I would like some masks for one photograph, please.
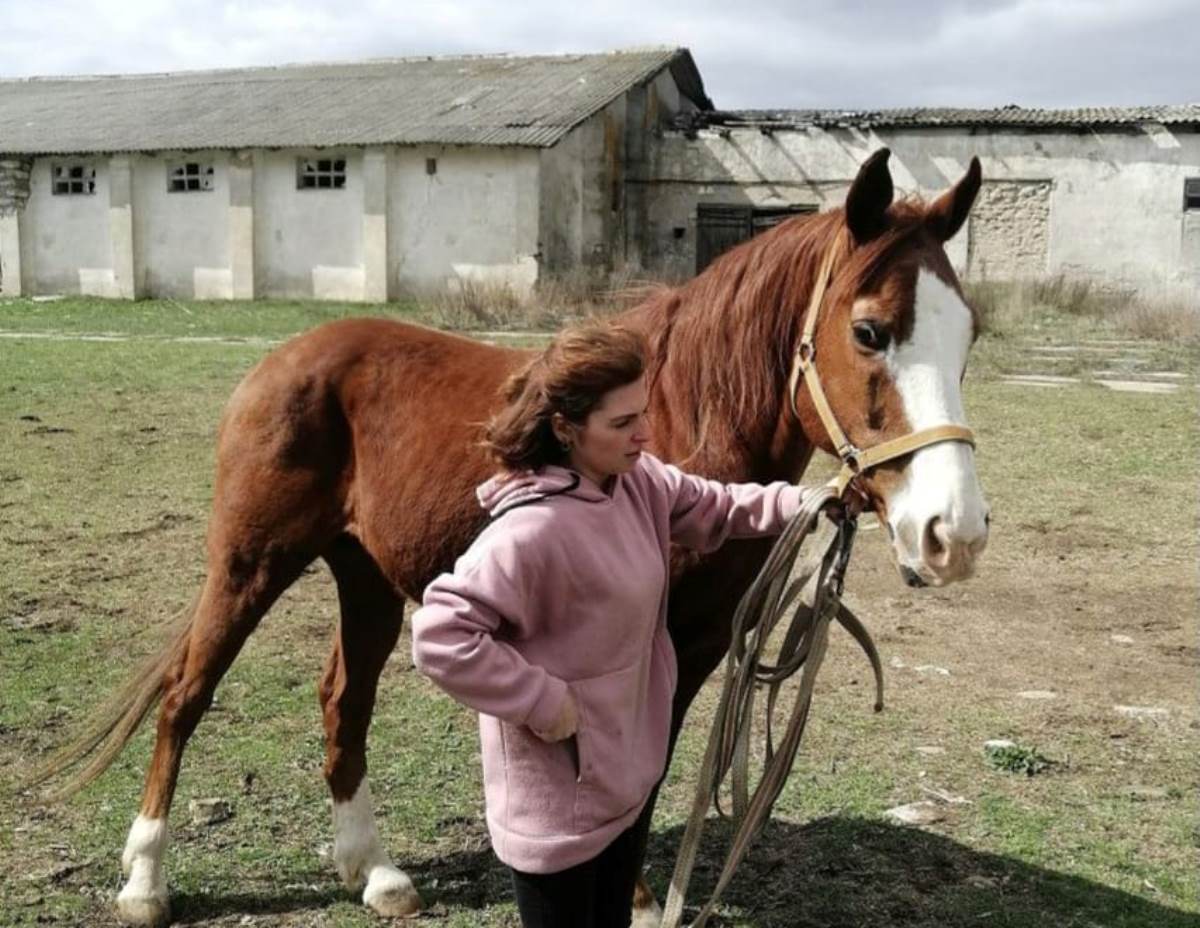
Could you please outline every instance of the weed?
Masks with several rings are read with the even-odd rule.
[[[1030,777],[1047,770],[1056,763],[1039,753],[1036,748],[1030,748],[1014,744],[987,748],[986,753],[989,764],[996,769],[1010,773],[1023,773]]]

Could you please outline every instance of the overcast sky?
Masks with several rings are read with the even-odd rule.
[[[997,106],[1011,103],[1043,107],[1200,102],[1200,24],[1196,0],[709,0],[607,0],[599,5],[559,0],[441,0],[279,0],[188,3],[163,0],[0,0],[0,76],[144,72],[460,53],[560,53],[658,45],[690,47],[713,101],[721,108],[872,108],[918,105]]]

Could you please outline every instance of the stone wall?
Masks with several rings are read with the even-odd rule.
[[[13,157],[0,158],[0,215],[12,215],[22,210],[29,197],[32,159]]]
[[[971,212],[969,227],[968,254],[968,273],[975,278],[1014,280],[1042,277],[1046,274],[1049,250],[1049,221],[1052,184],[1048,181],[993,181],[984,183]]]

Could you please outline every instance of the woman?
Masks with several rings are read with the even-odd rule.
[[[628,926],[637,872],[635,822],[665,767],[677,664],[666,626],[669,546],[673,543],[707,553],[728,539],[778,534],[798,509],[805,490],[786,483],[727,485],[685,474],[647,454],[647,347],[641,334],[615,325],[591,325],[567,331],[505,386],[506,407],[488,425],[486,443],[502,471],[476,491],[492,520],[450,572],[431,582],[412,621],[414,659],[419,670],[461,702],[479,711],[488,826],[496,856],[510,867],[523,926]]]

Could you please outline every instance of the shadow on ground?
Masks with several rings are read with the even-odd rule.
[[[1198,928],[1200,917],[1107,886],[975,850],[938,834],[856,818],[830,817],[804,825],[771,822],[739,870],[710,925],[769,928],[839,928],[854,926],[1014,926],[1133,928]],[[407,870],[422,892],[430,919],[461,910],[482,910],[510,899],[508,873],[485,848],[410,863]],[[181,894],[171,899],[178,923],[187,924],[230,915],[295,914],[349,900],[347,893],[329,882],[325,873],[322,887],[277,893]],[[684,912],[690,918],[713,888],[731,832],[725,822],[710,821]],[[662,902],[683,829],[673,828],[651,836],[648,858],[653,888]]]
[[[744,861],[721,900],[722,917],[711,920],[710,925],[751,925],[757,928],[839,928],[843,926],[1056,926],[1103,926],[1107,928],[1198,928],[1200,917],[1104,885],[972,849],[946,837],[919,829],[848,817],[831,817],[800,825],[771,821]],[[705,832],[705,848],[692,879],[685,915],[693,915],[713,890],[732,833],[727,823],[710,820]],[[664,900],[682,827],[653,834],[649,849],[652,888]]]

